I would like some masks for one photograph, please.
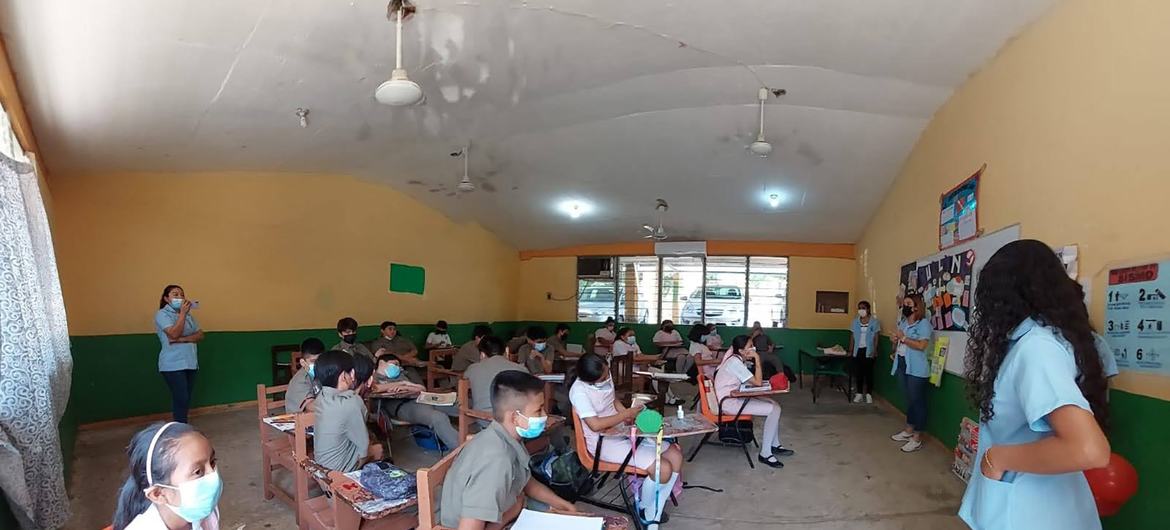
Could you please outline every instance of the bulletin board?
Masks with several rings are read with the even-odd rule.
[[[947,337],[949,344],[944,367],[946,371],[959,376],[963,376],[968,337],[967,328],[974,303],[974,290],[978,274],[993,254],[1005,245],[1020,238],[1020,226],[1016,224],[903,265],[900,270],[898,301],[899,307],[906,293],[914,292],[923,295],[927,308],[927,317],[935,331],[934,338]]]
[[[979,185],[982,174],[986,168],[985,163],[980,169],[953,188],[940,196],[939,250],[945,250],[967,241],[973,240],[981,235],[978,213],[978,205]]]

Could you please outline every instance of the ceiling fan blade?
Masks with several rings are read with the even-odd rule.
[[[642,225],[642,228],[650,232],[654,232],[655,228],[650,225]]]

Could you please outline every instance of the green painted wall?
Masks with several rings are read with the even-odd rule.
[[[1112,423],[1108,435],[1114,452],[1123,456],[1133,464],[1139,473],[1139,492],[1116,516],[1103,518],[1105,530],[1122,530],[1164,528],[1170,519],[1170,503],[1166,502],[1165,485],[1170,484],[1170,445],[1170,402],[1133,394],[1114,389],[1110,394]],[[976,412],[966,399],[966,379],[947,373],[940,387],[930,387],[928,394],[928,432],[953,450],[962,417],[976,418]],[[905,398],[890,375],[891,363],[888,356],[892,348],[888,338],[882,337],[879,349],[882,353],[876,365],[875,391],[901,410],[905,411]]]

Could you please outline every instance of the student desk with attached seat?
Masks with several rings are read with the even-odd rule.
[[[817,384],[818,378],[823,376],[836,377],[843,377],[847,379],[847,385],[844,390],[847,400],[852,388],[852,372],[847,365],[851,359],[849,353],[835,354],[827,353],[819,349],[811,351],[803,348],[798,351],[798,383],[803,390],[803,363],[805,358],[809,358],[812,368],[812,390],[813,402],[815,403],[819,394],[819,389]]]

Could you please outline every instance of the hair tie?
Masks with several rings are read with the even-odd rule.
[[[157,443],[162,434],[168,427],[177,423],[172,421],[165,424],[155,433],[149,445],[146,463],[146,475],[149,487],[154,485],[151,469],[152,467],[153,454]]]

